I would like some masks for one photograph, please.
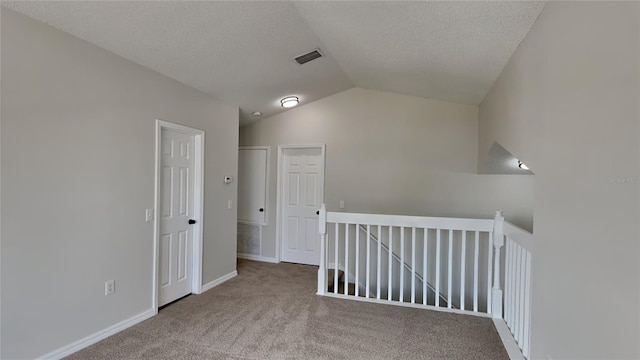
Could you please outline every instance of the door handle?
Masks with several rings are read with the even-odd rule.
[[[259,211],[260,212],[264,212],[264,208],[260,208]]]
[[[319,211],[320,210],[316,211],[316,215],[319,215]]]
[[[188,222],[188,224],[192,225],[196,223],[196,220],[192,219],[189,219]]]

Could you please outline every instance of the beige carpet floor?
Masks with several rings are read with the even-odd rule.
[[[69,359],[485,359],[509,359],[491,320],[486,318],[323,297],[315,295],[318,267],[284,263],[272,264],[240,260],[238,266],[239,276],[201,295],[192,295],[161,309],[158,315],[72,355]]]

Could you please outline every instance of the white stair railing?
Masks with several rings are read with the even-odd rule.
[[[504,314],[504,319],[520,349],[525,357],[529,358],[530,351],[531,307],[531,279],[533,244],[533,236],[532,234],[513,225],[505,222],[504,225],[504,238],[506,238]]]
[[[397,263],[404,268],[404,272],[409,274],[410,279],[414,282],[413,288],[418,287],[423,283],[427,285],[423,290],[423,298],[426,297],[428,292],[432,292],[435,297],[437,292],[431,283],[423,278],[422,274],[426,273],[424,266],[428,265],[424,261],[422,272],[416,272],[414,267],[407,263],[401,263],[401,259],[393,252],[388,248],[389,239],[392,239],[392,232],[388,232],[386,244],[383,239],[378,237],[373,234],[369,233],[369,239],[376,247],[379,246],[378,252],[379,256],[386,256],[382,253],[386,253],[387,259],[386,266]],[[391,274],[385,266],[380,257],[378,257],[378,262],[376,262],[382,266],[377,267],[379,279],[381,273],[387,273],[391,278]],[[391,297],[395,290],[387,285],[392,283],[392,279],[388,279],[386,282],[387,286],[387,298]],[[366,233],[367,229],[364,225],[359,226],[361,233]],[[443,302],[449,301],[441,294],[437,294]],[[381,281],[377,283],[385,282],[385,278],[381,278]],[[348,252],[344,257],[348,258]],[[380,289],[376,292],[380,294]],[[416,280],[419,284],[415,284]],[[381,292],[384,296],[384,291]],[[464,296],[464,291],[461,295]]]
[[[323,204],[319,212],[320,252],[321,256],[318,275],[318,295],[337,297],[372,302],[450,311],[492,317],[507,326],[524,357],[528,357],[530,343],[531,265],[533,245],[533,235],[505,221],[502,212],[496,212],[494,219],[472,219],[329,212]],[[333,292],[328,291],[328,269],[329,265],[344,270],[343,284],[338,284],[338,272],[334,271]],[[356,287],[354,293],[349,292],[350,282]],[[371,238],[376,239],[372,247]],[[339,285],[344,285],[340,292]],[[383,250],[388,252],[381,256]]]
[[[321,247],[318,294],[401,304],[417,307],[440,308],[456,311],[491,314],[492,276],[493,253],[492,238],[494,219],[467,219],[328,212],[324,206],[320,209],[319,224]],[[338,286],[333,286],[333,293],[328,293],[326,283],[328,264],[336,264],[345,271],[343,292],[339,293]],[[387,256],[381,256],[382,240],[373,245],[368,240],[373,235],[380,239],[386,237],[386,246],[391,250]],[[410,272],[405,276],[404,266],[390,266],[394,252],[400,259],[399,264],[409,264]],[[447,301],[441,301],[441,296],[427,296],[429,283],[434,284],[436,294],[444,294]],[[355,283],[355,294],[349,295],[347,291],[350,280]],[[361,237],[358,230],[362,225],[366,228],[366,235]],[[393,294],[390,289],[399,288],[398,294]],[[422,283],[417,282],[418,277],[422,279]],[[364,291],[358,291],[362,285]]]

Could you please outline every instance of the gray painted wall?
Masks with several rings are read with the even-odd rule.
[[[227,200],[236,200],[236,184],[223,185],[223,176],[237,174],[238,108],[225,105],[204,94],[106,51],[7,9],[2,10],[2,132],[1,136],[2,166],[1,272],[2,276],[2,358],[32,358],[40,356],[143,312],[151,308],[153,225],[144,221],[144,209],[153,206],[155,118],[206,130],[204,261],[203,284],[235,271],[236,237],[236,210],[226,210]],[[104,281],[116,279],[116,294],[104,297]]]
[[[477,175],[478,107],[444,102],[358,88],[354,88],[263,120],[240,130],[240,145],[270,145],[272,149],[270,162],[268,199],[269,223],[263,230],[262,257],[276,257],[277,145],[326,143],[325,201],[330,211],[337,211],[340,199],[345,201],[345,211],[434,216],[447,216],[492,218],[495,210],[504,210],[507,219],[524,228],[532,229],[533,187],[533,176]]]
[[[639,58],[640,34],[639,21],[640,5],[636,2],[549,2],[480,107],[480,162],[495,140],[525,162],[535,173],[535,250],[533,266],[532,357],[536,359],[587,359],[639,358],[639,324],[639,191],[640,175],[639,152]]]

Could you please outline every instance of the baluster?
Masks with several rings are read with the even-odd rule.
[[[412,229],[412,268],[411,275],[412,273],[411,282],[411,303],[414,304],[415,302],[415,281],[416,273],[415,269],[416,265],[416,256],[415,252],[416,242],[415,236],[416,238],[416,229],[414,226]]]
[[[516,261],[516,270],[515,274],[516,280],[514,296],[516,300],[514,306],[515,318],[513,331],[514,339],[518,339],[520,327],[520,310],[519,312],[520,304],[520,298],[518,295],[520,291],[520,288],[522,285],[520,281],[521,278],[520,273],[521,265],[520,267],[520,262],[522,250],[521,246],[517,244]]]
[[[390,302],[392,299],[392,276],[393,260],[392,256],[393,252],[393,233],[392,231],[393,227],[389,226],[389,240],[388,263],[388,291],[387,298]]]
[[[405,250],[405,237],[404,235],[405,231],[404,227],[401,227],[401,251],[400,270],[399,268],[400,274],[400,288],[399,301],[402,302],[404,301],[404,278]]]
[[[436,285],[435,304],[436,308],[440,306],[440,261],[441,239],[441,229],[436,229],[436,265],[435,263],[436,269]]]
[[[510,281],[511,285],[510,286],[510,291],[511,293],[509,305],[510,309],[510,329],[513,331],[515,324],[515,305],[516,299],[515,295],[516,291],[516,262],[517,250],[519,245],[512,241],[511,242],[511,250]]]
[[[339,244],[339,223],[335,223],[335,234],[334,245],[335,243],[334,250],[335,255],[334,258],[334,290],[333,288],[334,295],[338,293],[339,282],[338,278],[339,264],[339,248],[338,250]]]
[[[320,242],[320,260],[318,274],[318,287],[317,292],[320,296],[326,294],[328,285],[326,259],[327,258],[326,249],[327,244],[326,237],[326,208],[324,204],[323,204],[320,209],[318,224],[319,224]]]
[[[381,250],[382,240],[381,231],[381,227],[382,226],[378,225],[378,229],[377,256],[377,286],[376,297],[378,300],[382,297],[380,295],[381,281]]]
[[[525,276],[526,281],[525,284],[525,297],[524,330],[524,340],[522,348],[525,357],[529,358],[530,334],[531,323],[530,316],[531,311],[530,307],[531,295],[531,271],[532,253],[527,252]]]
[[[359,224],[354,224],[356,225],[355,254],[355,297],[359,296],[359,289],[360,279],[359,264],[360,252],[359,252],[361,225]]]
[[[345,224],[345,264],[344,277],[345,275],[344,284],[344,295],[349,295],[348,292],[349,264],[349,236],[350,224],[346,223],[348,224]]]
[[[493,251],[493,232],[489,232],[488,243],[487,278],[487,299],[486,310],[487,314],[492,314],[492,273],[492,267],[493,261],[492,263]]]
[[[367,224],[367,228],[366,249],[366,290],[365,297],[369,298],[370,294],[370,245],[371,237],[370,226],[371,225]]]
[[[520,329],[518,338],[518,344],[522,344],[524,339],[524,328],[525,322],[524,318],[525,312],[525,305],[526,297],[525,299],[526,279],[526,258],[527,250],[523,248],[521,256],[521,288],[519,293],[520,303],[519,312],[520,310]]]
[[[478,283],[479,273],[479,232],[475,231],[474,257],[474,287],[473,310],[474,312],[478,312],[478,294],[479,290],[478,287],[479,281]]]
[[[512,246],[510,238],[506,238],[505,251],[505,283],[504,296],[505,300],[504,307],[504,319],[508,326],[510,325],[510,308],[511,290],[511,286],[510,282],[511,276],[510,268],[511,260],[511,248]]]
[[[428,269],[428,265],[427,267],[428,259],[428,229],[424,227],[423,240],[423,305],[427,305],[427,289]]]
[[[500,281],[501,257],[501,249],[504,244],[504,238],[503,229],[504,219],[502,211],[496,211],[494,222],[493,241],[493,245],[495,253],[494,262],[492,297],[493,300],[492,305],[492,312],[495,318],[503,318],[503,313],[502,309],[503,305],[503,292],[501,288]]]
[[[461,252],[461,265],[460,286],[460,309],[465,311],[465,280],[466,248],[466,231],[462,229],[461,237],[462,235]]]
[[[452,277],[453,255],[453,230],[448,230],[449,234],[448,245],[448,273],[447,296],[447,307],[452,308]]]

